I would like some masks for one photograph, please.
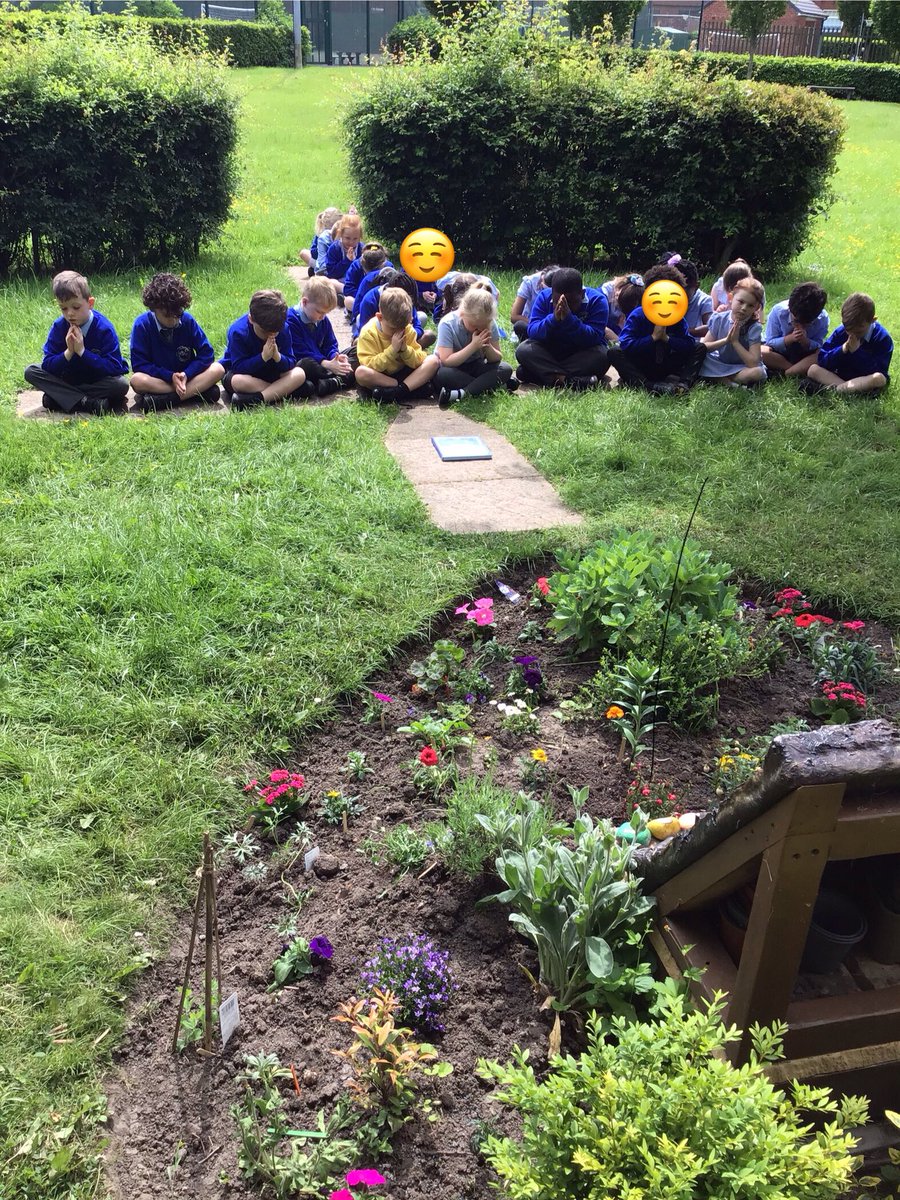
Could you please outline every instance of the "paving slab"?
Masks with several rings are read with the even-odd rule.
[[[42,404],[42,392],[35,390],[27,390],[18,394],[16,408],[16,416],[32,420],[58,421],[106,419],[76,411],[68,414],[45,409]],[[200,413],[207,415],[223,415],[229,410],[221,400],[214,405],[203,402],[190,402],[150,415],[161,417],[165,416],[182,417]],[[136,406],[134,395],[130,390],[122,416],[143,419],[146,414]]]
[[[428,510],[431,520],[440,528],[457,533],[521,531],[582,524],[583,516],[567,508],[552,485],[498,432],[451,409],[445,411],[426,401],[401,411],[386,432],[386,446],[409,479]],[[431,442],[432,436],[474,436],[481,437],[493,454],[492,460],[448,463],[441,460]]]

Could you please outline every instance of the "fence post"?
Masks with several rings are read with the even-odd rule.
[[[302,7],[301,0],[294,0],[292,7],[293,34],[294,52],[294,65],[295,69],[303,67],[302,41]]]

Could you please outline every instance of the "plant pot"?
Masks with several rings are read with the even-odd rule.
[[[720,938],[735,964],[739,965],[755,890],[752,885],[748,885],[721,900],[718,912]]]
[[[801,971],[819,974],[828,974],[838,969],[853,947],[859,944],[866,935],[868,925],[865,916],[859,905],[842,893],[823,888],[817,898],[800,967]]]
[[[900,963],[900,864],[895,860],[890,860],[873,873],[869,880],[867,910],[869,930],[866,942],[867,952],[877,961],[883,963]]]

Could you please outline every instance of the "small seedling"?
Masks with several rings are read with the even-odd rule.
[[[361,782],[374,773],[374,769],[368,766],[366,762],[366,752],[358,750],[350,750],[347,755],[347,761],[341,771],[354,781]]]
[[[229,856],[240,866],[244,866],[259,855],[262,847],[252,833],[245,833],[238,831],[226,836],[223,840],[219,853],[220,858]]]
[[[321,809],[324,820],[329,824],[336,825],[341,824],[347,833],[349,820],[363,811],[364,805],[360,803],[358,796],[346,796],[343,792],[336,790],[330,790],[324,794],[321,805]]]
[[[201,998],[195,1001],[192,990],[188,988],[185,994],[185,1001],[178,1032],[177,1048],[180,1053],[193,1043],[202,1041],[204,1022],[204,1007]],[[212,986],[212,1010],[213,1021],[217,1019],[219,1002],[218,985],[214,979]]]

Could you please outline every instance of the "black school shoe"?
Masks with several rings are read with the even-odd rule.
[[[199,394],[197,398],[208,404],[217,404],[221,397],[221,390],[218,384],[213,384]]]
[[[175,392],[167,393],[136,393],[136,401],[139,408],[146,412],[166,411],[176,406],[181,401]]]
[[[567,379],[565,385],[568,389],[579,392],[590,390],[599,387],[599,378],[595,375],[589,376],[574,376]]]
[[[372,389],[371,395],[376,404],[396,404],[402,407],[410,407],[412,398],[408,388],[400,386],[393,387],[377,387]]]
[[[49,394],[42,394],[42,405],[44,409],[54,412],[62,412],[66,411]]]
[[[260,406],[265,402],[261,392],[234,392],[231,397],[231,408],[235,411],[241,411],[250,408]]]
[[[811,396],[819,394],[827,389],[825,385],[807,376],[803,376],[798,382],[798,388],[803,394]]]
[[[335,376],[330,376],[319,380],[316,384],[316,396],[323,398],[334,394],[341,390],[341,381]]]

